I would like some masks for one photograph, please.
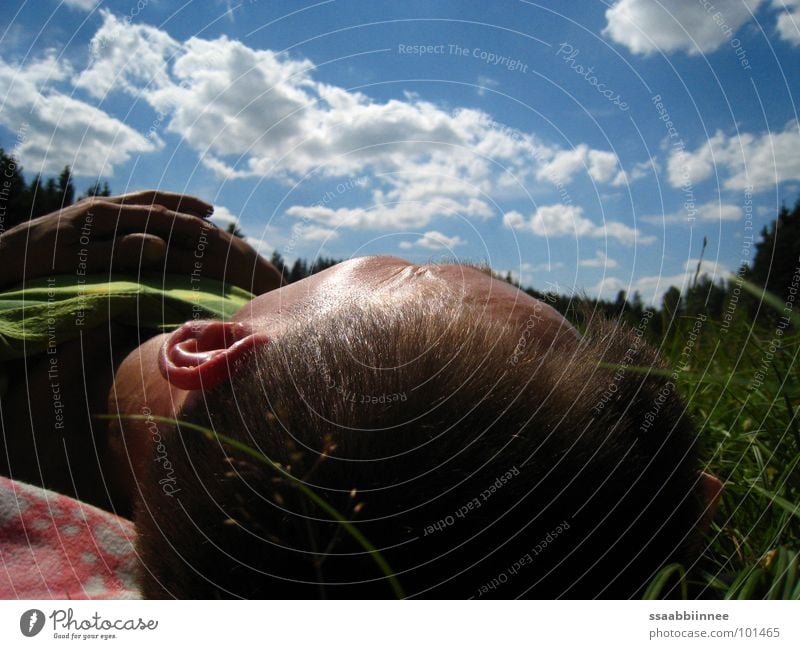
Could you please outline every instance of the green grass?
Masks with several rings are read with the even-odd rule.
[[[780,328],[783,303],[769,296],[762,300],[762,313],[774,319],[774,324],[754,324],[742,304],[729,327],[709,318],[703,325],[688,366],[677,383],[700,430],[701,454],[707,461],[706,470],[724,481],[725,491],[707,538],[707,546],[701,563],[684,571],[669,565],[652,582],[645,597],[656,598],[666,594],[738,599],[765,598],[800,598],[800,470],[800,424],[797,413],[800,402],[800,373],[797,368],[800,339],[793,314]],[[667,361],[676,366],[694,318],[679,318],[663,340],[655,341]],[[756,287],[743,287],[761,297]]]

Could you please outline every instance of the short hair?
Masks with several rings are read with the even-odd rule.
[[[291,328],[242,362],[230,382],[212,389],[180,418],[215,429],[286,467],[293,479],[229,445],[184,426],[163,433],[164,448],[174,473],[172,496],[159,489],[160,465],[153,463],[135,514],[144,596],[185,598],[392,597],[389,581],[371,554],[294,483],[300,480],[344,516],[376,547],[408,597],[584,598],[638,596],[657,570],[671,562],[690,563],[697,555],[701,507],[695,431],[655,352],[633,331],[617,323],[592,319],[585,334],[571,346],[545,346],[516,326],[496,322],[454,299],[432,299],[412,305],[377,307],[353,306],[320,316],[298,317]]]

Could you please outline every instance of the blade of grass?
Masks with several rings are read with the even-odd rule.
[[[772,580],[766,596],[767,599],[773,600],[782,598],[785,584],[786,574],[790,559],[788,551],[782,547],[778,547],[775,554],[772,564],[770,566],[770,571]]]
[[[798,553],[792,553],[792,556],[787,567],[786,574],[786,578],[784,583],[784,587],[781,599],[791,599],[792,595],[793,589],[800,586],[800,581],[798,581]]]
[[[664,588],[676,573],[679,577],[681,589],[681,598],[685,600],[688,599],[688,588],[685,569],[681,564],[675,563],[663,568],[650,583],[642,598],[645,600],[652,600],[661,599],[661,593]]]
[[[736,596],[736,599],[742,600],[757,599],[760,589],[767,573],[761,568],[753,569],[743,582],[742,586]]]
[[[785,304],[779,297],[748,281],[734,275],[731,275],[731,281],[741,285],[745,290],[762,301],[769,306],[779,312],[785,312]],[[800,326],[800,315],[791,311],[787,317],[795,326]]]
[[[794,505],[786,499],[758,485],[754,484],[750,486],[754,491],[767,498],[773,503],[784,509],[792,515],[800,518],[800,504]]]

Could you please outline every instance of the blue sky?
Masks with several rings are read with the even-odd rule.
[[[287,259],[393,254],[419,261],[450,259],[483,260],[537,288],[612,297],[621,289],[657,303],[670,284],[680,286],[693,276],[704,237],[708,240],[703,269],[717,279],[736,269],[782,203],[792,204],[800,194],[800,131],[797,108],[800,68],[800,0],[638,0],[555,2],[286,2],[44,1],[7,7],[0,30],[0,146],[13,151],[28,172],[56,173],[69,163],[81,190],[101,177],[117,192],[153,187],[195,194],[216,204],[219,223],[234,219],[264,254],[277,250]]]

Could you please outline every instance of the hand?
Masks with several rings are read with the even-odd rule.
[[[55,274],[117,272],[137,273],[141,271],[198,274],[203,277],[220,280],[259,294],[279,287],[281,279],[277,270],[244,241],[218,228],[206,219],[213,211],[212,205],[194,197],[169,192],[146,191],[115,197],[94,197],[19,225],[0,235],[0,290],[29,279]]]

